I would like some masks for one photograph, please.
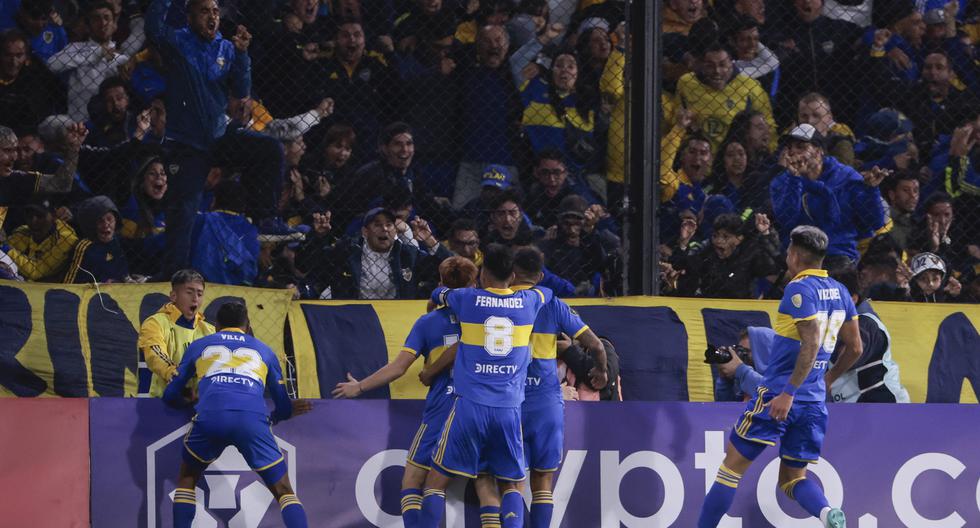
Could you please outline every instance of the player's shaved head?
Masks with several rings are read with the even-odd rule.
[[[462,288],[469,287],[475,284],[478,273],[478,269],[474,263],[468,259],[458,256],[454,256],[443,260],[439,267],[440,280],[443,285],[449,288]]]
[[[489,273],[492,278],[502,282],[509,282],[513,273],[514,261],[513,254],[510,248],[501,244],[492,243],[488,245],[484,254],[483,268],[485,272]]]
[[[247,307],[243,303],[235,302],[228,302],[220,307],[216,316],[216,322],[219,330],[230,328],[238,328],[243,330],[247,329],[249,322]]]

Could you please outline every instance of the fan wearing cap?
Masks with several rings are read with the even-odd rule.
[[[919,153],[912,132],[914,126],[911,120],[903,113],[893,108],[885,108],[871,115],[860,129],[861,137],[855,147],[858,169],[864,171],[876,166],[886,170],[905,169],[918,165]]]
[[[933,303],[954,301],[961,291],[961,285],[953,276],[947,277],[947,270],[946,263],[937,254],[926,252],[915,255],[910,264],[912,278],[908,300],[914,302],[922,302]]]
[[[517,193],[513,176],[506,166],[492,164],[486,166],[481,176],[479,196],[467,203],[460,213],[459,217],[471,218],[475,221],[478,231],[482,233],[486,232],[494,206],[495,202],[499,196],[508,191]]]
[[[8,247],[5,251],[19,268],[19,272],[26,280],[44,282],[59,282],[69,261],[69,257],[78,241],[78,237],[70,225],[55,217],[53,204],[47,200],[35,200],[23,208],[28,224],[18,227],[7,240]]]
[[[129,277],[129,267],[118,237],[117,226],[121,223],[119,211],[110,198],[100,194],[83,202],[78,206],[77,221],[80,232],[84,237],[76,246],[64,279],[65,284],[98,282],[102,283],[123,282]]]
[[[327,235],[331,229],[329,221],[316,223],[310,237],[301,247],[297,256],[297,266],[307,274],[307,279],[322,298],[345,299],[408,299],[423,298],[430,291],[425,291],[430,281],[434,287],[434,279],[439,262],[453,255],[434,236],[426,220],[418,218],[410,222],[413,235],[423,249],[398,240],[395,225],[397,218],[393,212],[380,207],[369,210],[364,216],[360,237],[343,239],[333,244]]]
[[[586,232],[586,214],[588,203],[578,195],[568,195],[560,204],[556,236],[552,239],[542,241],[539,245],[546,258],[546,263],[552,272],[569,281],[575,286],[577,296],[589,295],[599,289],[592,286],[593,278],[604,271],[605,253],[598,235],[594,232]]]
[[[800,225],[815,225],[827,233],[830,241],[824,265],[831,266],[858,261],[858,241],[872,237],[874,232],[886,227],[887,218],[878,186],[887,173],[876,168],[863,175],[824,153],[824,138],[812,125],[804,123],[793,128],[783,139],[783,147],[779,157],[780,171],[769,186],[776,220],[784,245],[788,244],[790,230]]]

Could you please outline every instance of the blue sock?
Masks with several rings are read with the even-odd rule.
[[[532,502],[530,508],[530,528],[549,528],[551,522],[554,506],[552,491],[543,490],[532,492]]]
[[[781,488],[789,497],[795,500],[809,513],[816,518],[820,518],[820,513],[825,507],[829,507],[828,501],[824,495],[822,489],[814,482],[805,478],[802,478],[783,485]]]
[[[722,464],[715,481],[705,498],[698,521],[697,528],[716,528],[722,517],[727,513],[734,499],[737,487],[742,477]]]
[[[501,528],[500,519],[500,507],[496,506],[486,506],[480,508],[480,514],[481,528]]]
[[[174,528],[191,528],[196,510],[196,494],[195,489],[177,488],[173,500],[173,516]]]
[[[401,514],[405,528],[417,528],[419,521],[419,516],[422,506],[423,498],[421,489],[413,488],[409,488],[401,490]]]
[[[279,502],[281,509],[281,513],[284,523],[287,528],[307,528],[308,526],[305,511],[302,505],[295,494],[287,494],[279,497]]]
[[[523,497],[519,491],[515,489],[511,489],[504,492],[502,499],[501,513],[500,514],[502,528],[523,528],[524,524],[524,512],[525,510]]]
[[[444,512],[445,506],[445,491],[437,489],[426,489],[423,495],[422,507],[418,519],[418,528],[438,528]]]

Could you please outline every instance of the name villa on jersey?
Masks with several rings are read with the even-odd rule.
[[[484,296],[480,295],[475,297],[475,306],[490,308],[501,308],[520,309],[524,308],[523,303],[523,298],[519,297],[511,297],[503,298]]]

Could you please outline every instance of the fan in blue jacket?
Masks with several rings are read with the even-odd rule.
[[[858,241],[869,238],[886,226],[887,218],[878,187],[882,174],[877,171],[867,179],[852,168],[823,153],[822,136],[809,123],[796,126],[784,139],[787,143],[780,157],[780,171],[769,185],[773,208],[784,246],[788,243],[790,231],[798,225],[816,225],[829,235],[828,256],[840,256],[852,261],[859,260]]]

